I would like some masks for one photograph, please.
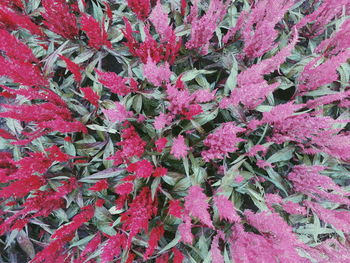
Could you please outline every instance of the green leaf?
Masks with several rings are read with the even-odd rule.
[[[291,146],[288,146],[275,153],[267,159],[267,162],[272,163],[283,161],[285,161],[290,160],[293,156],[293,154],[295,150],[295,148]]]
[[[170,242],[163,248],[156,254],[160,254],[159,255],[168,250],[176,246],[179,242],[181,238],[182,237],[178,234],[179,235],[176,235],[174,239]]]
[[[192,80],[196,78],[198,75],[203,74],[211,74],[217,72],[214,70],[211,71],[207,70],[201,70],[193,69],[191,70],[186,72],[181,78],[182,81],[187,82]]]
[[[232,65],[231,70],[229,76],[226,81],[224,89],[224,94],[226,94],[226,95],[235,88],[236,88],[237,81],[238,69],[238,64],[234,56],[232,56]]]
[[[81,182],[94,183],[95,181],[93,180],[98,180],[103,179],[115,177],[122,177],[120,176],[124,171],[124,169],[118,168],[109,168],[102,171],[89,176],[87,176],[79,180]]]

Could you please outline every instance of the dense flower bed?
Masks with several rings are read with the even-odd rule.
[[[349,130],[350,80],[350,0],[344,0],[126,0],[2,0],[0,4],[0,78],[2,102],[0,116],[4,123],[0,133],[0,262],[72,262],[76,263],[91,262],[175,262],[297,263],[301,262],[336,263],[350,262],[350,198],[350,135]]]

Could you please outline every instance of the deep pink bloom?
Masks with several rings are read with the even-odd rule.
[[[26,45],[20,41],[14,36],[10,34],[7,30],[3,29],[0,29],[0,50],[4,52],[5,52],[6,56],[19,61],[26,62],[38,62],[37,58],[34,55],[31,49]]]
[[[127,241],[127,236],[123,233],[116,233],[118,234],[109,237],[102,250],[101,257],[102,262],[110,262],[114,261],[114,258],[117,258],[120,254],[122,252],[121,249],[125,247],[126,239]]]
[[[199,218],[201,222],[209,227],[213,227],[213,225],[208,210],[209,206],[207,202],[207,198],[205,194],[204,195],[203,190],[201,187],[197,186],[192,186],[189,190],[188,194],[185,198],[185,205],[186,213],[188,213],[195,217]]]
[[[88,15],[84,13],[81,18],[81,28],[86,34],[89,39],[89,46],[90,46],[98,50],[99,50],[104,46],[109,47],[107,48],[112,48],[112,45],[110,41],[108,41],[108,36],[103,26],[96,20],[91,16]]]
[[[82,70],[80,66],[72,61],[68,58],[62,55],[59,55],[62,60],[65,61],[67,69],[73,73],[74,77],[75,80],[79,83],[81,82],[82,78],[81,70]]]
[[[66,39],[71,39],[79,35],[79,30],[77,25],[77,21],[76,17],[69,7],[65,0],[43,0],[42,3],[46,11],[41,13],[44,19],[43,23],[47,28],[56,33],[62,36]]]
[[[122,149],[117,151],[114,156],[107,158],[110,160],[114,160],[115,165],[118,165],[129,160],[129,158],[136,156],[140,158],[143,154],[145,150],[146,142],[141,139],[141,138],[135,130],[136,129],[132,126],[125,128],[122,132],[122,136],[121,134],[122,139],[120,142],[116,143],[116,145],[122,147]]]
[[[110,91],[119,95],[124,96],[128,94],[137,90],[138,83],[132,78],[125,78],[120,76],[113,72],[103,72],[96,69],[95,70],[98,74],[98,79],[100,83],[107,87]]]
[[[183,263],[184,257],[184,256],[180,250],[179,250],[175,247],[172,248],[173,255],[174,253],[173,263]]]
[[[138,19],[143,20],[145,20],[150,12],[150,0],[128,0],[127,3],[130,9],[137,15]]]
[[[156,177],[161,177],[166,175],[168,171],[166,168],[162,167],[157,167],[154,171],[153,176]]]
[[[100,106],[99,105],[99,101],[100,97],[91,87],[85,87],[80,89],[84,94],[84,98],[90,102],[90,103],[96,107]]]
[[[121,215],[122,229],[129,232],[129,234],[126,247],[130,247],[132,239],[135,235],[142,231],[148,232],[148,227],[149,221],[157,212],[157,208],[156,204],[152,199],[151,192],[148,187],[144,187],[141,191],[136,197],[129,205],[129,209],[127,210]]]
[[[15,29],[22,28],[27,29],[31,33],[35,35],[42,36],[44,35],[39,26],[34,23],[28,15],[15,12],[15,11],[8,7],[0,5],[0,28],[7,29],[7,30],[12,29],[17,30]]]
[[[115,192],[120,195],[125,195],[129,194],[133,191],[133,187],[134,187],[133,183],[129,182],[125,182],[127,183],[123,183],[115,187]]]
[[[136,177],[143,178],[147,178],[151,176],[154,170],[154,168],[152,164],[147,160],[143,160],[133,163],[129,164],[129,165],[127,169],[128,172],[132,172],[135,173]]]
[[[167,138],[163,137],[161,138],[160,138],[155,142],[156,148],[156,149],[158,152],[162,152],[166,145],[168,141]]]
[[[169,215],[171,215],[178,218],[182,218],[183,212],[183,207],[181,205],[181,201],[179,200],[170,200],[169,203]]]
[[[35,87],[43,86],[48,86],[48,81],[37,66],[29,62],[24,62],[19,60],[13,59],[6,59],[1,56],[0,59],[0,76],[6,76],[12,79],[13,82],[18,83],[22,85],[29,86],[37,86]],[[27,74],[23,74],[24,71]]]
[[[147,260],[153,253],[155,249],[158,244],[159,240],[161,239],[164,234],[164,227],[161,225],[159,225],[152,229],[152,231],[151,231],[148,243],[148,246],[143,257],[144,260]]]
[[[97,182],[93,185],[93,186],[88,189],[88,190],[97,192],[100,191],[107,189],[108,189],[109,185],[107,180],[101,180]]]

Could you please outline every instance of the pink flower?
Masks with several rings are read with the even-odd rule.
[[[294,28],[293,37],[292,41],[288,45],[283,48],[274,56],[268,59],[263,60],[259,63],[255,64],[244,71],[240,72],[237,77],[237,82],[238,86],[231,92],[231,96],[228,98],[224,98],[220,103],[220,108],[225,108],[232,104],[233,105],[239,105],[240,103],[251,109],[255,108],[264,101],[267,95],[278,87],[279,83],[277,82],[270,84],[264,79],[264,75],[268,74],[279,68],[280,64],[282,64],[289,55],[297,42],[298,38],[298,31]]]
[[[350,231],[350,227],[349,222],[350,212],[347,210],[332,210],[324,208],[324,207],[317,203],[310,201],[305,200],[304,203],[305,205],[313,210],[321,220],[327,223],[331,224],[336,228],[344,232],[349,233]]]
[[[325,175],[321,175],[320,172],[324,170],[325,167],[313,165],[314,166],[298,165],[294,167],[292,172],[288,174],[288,178],[293,184],[295,192],[300,192],[318,200],[328,199],[329,200],[336,203],[350,205],[350,200],[347,198],[350,194],[345,191],[339,186],[329,177]]]
[[[182,223],[178,226],[178,230],[181,236],[181,240],[185,243],[192,244],[193,242],[193,238],[194,238],[192,233],[191,230],[192,227],[191,220],[190,216],[186,215],[184,215],[183,219],[183,223]]]
[[[262,55],[276,46],[275,41],[278,36],[278,32],[275,28],[275,26],[283,17],[286,11],[294,4],[294,0],[289,0],[276,2],[272,0],[263,0],[258,2],[252,10],[248,17],[245,18],[245,22],[242,29],[242,33],[244,40],[244,51],[249,58],[254,58],[261,57]]]
[[[154,126],[156,130],[160,130],[166,127],[171,124],[172,120],[173,120],[173,116],[170,114],[165,114],[162,112],[159,114],[160,115],[155,117]]]
[[[169,67],[169,65],[166,61],[163,65],[157,66],[157,65],[152,59],[150,56],[148,56],[147,63],[143,65],[143,71],[144,75],[150,83],[151,83],[156,86],[161,86],[163,81],[168,82],[172,73]]]
[[[212,242],[210,252],[212,260],[211,262],[214,263],[224,263],[224,258],[221,253],[219,246],[219,235],[217,235],[213,238]]]
[[[133,114],[131,111],[127,111],[123,105],[118,102],[115,102],[115,109],[104,109],[102,110],[105,115],[106,115],[110,122],[122,122],[129,118],[133,116]]]
[[[210,91],[209,89],[198,89],[200,90],[196,90],[192,95],[195,99],[194,98],[195,102],[200,103],[204,103],[209,102],[215,99],[215,96],[216,90],[215,90],[211,92]]]
[[[346,62],[350,57],[350,50],[346,48],[346,50],[330,58],[326,59],[326,61],[324,57],[317,57],[307,64],[304,69],[299,78],[299,82],[300,84],[298,88],[301,92],[305,92],[314,90],[321,86],[325,85],[337,80],[338,78],[337,68],[342,64]],[[319,62],[325,60],[325,61],[321,64],[315,67]]]
[[[199,218],[201,222],[209,227],[213,227],[213,225],[208,210],[209,206],[207,200],[207,196],[203,193],[203,189],[199,186],[192,186],[189,190],[188,194],[185,198],[185,206],[186,212],[191,214],[193,216]]]
[[[240,220],[240,218],[237,214],[233,204],[226,196],[222,195],[218,195],[213,198],[215,206],[217,207],[220,219],[220,220],[225,219],[232,223],[239,222]]]
[[[290,214],[297,214],[306,216],[307,214],[306,208],[302,206],[301,206],[297,203],[296,203],[289,201],[282,204],[283,211],[284,210]]]
[[[171,153],[172,154],[178,159],[186,157],[187,155],[188,150],[190,150],[190,148],[185,144],[184,137],[181,135],[178,136],[178,137],[174,139],[170,154]]]
[[[207,137],[204,141],[205,146],[209,147],[209,149],[204,151],[201,153],[204,160],[207,162],[214,159],[222,159],[230,153],[234,153],[237,149],[236,145],[241,142],[245,140],[237,137],[237,133],[245,131],[246,129],[235,126],[233,122],[229,122],[223,124],[211,134],[207,136]]]
[[[174,33],[171,26],[169,26],[169,22],[168,15],[164,12],[163,7],[160,1],[158,0],[156,6],[153,8],[149,18],[152,23],[154,26],[162,41],[166,41],[170,39],[172,34],[174,34]]]
[[[227,8],[229,2],[225,3],[220,0],[211,0],[208,8],[205,15],[200,18],[198,16],[198,1],[194,1],[194,4],[190,14],[191,18],[191,36],[190,40],[186,44],[186,48],[191,49],[199,49],[200,54],[205,55],[208,53],[209,44],[215,30],[223,18],[226,12]]]

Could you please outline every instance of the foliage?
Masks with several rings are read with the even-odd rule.
[[[2,0],[0,4],[0,89],[1,93],[0,164],[0,262],[73,262],[77,263],[108,262],[211,262],[222,263],[325,262],[344,263],[350,261],[350,198],[350,133],[349,129],[350,89],[350,2],[346,0],[190,0]]]

